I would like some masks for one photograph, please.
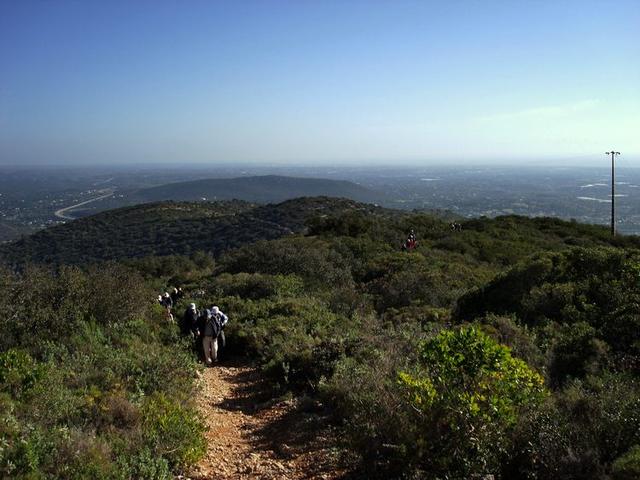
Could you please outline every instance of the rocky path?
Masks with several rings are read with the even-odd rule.
[[[317,404],[309,400],[270,400],[258,370],[241,359],[233,359],[205,370],[201,379],[202,383],[198,406],[206,421],[208,449],[204,458],[187,477],[200,480],[223,479],[285,479],[300,480],[344,478],[345,471],[340,468],[334,436]]]

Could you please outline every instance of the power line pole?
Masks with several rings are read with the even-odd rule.
[[[612,149],[610,152],[606,152],[606,155],[611,155],[611,235],[615,236],[616,231],[615,230],[615,164],[614,160],[616,155],[620,155],[620,152],[617,152]]]

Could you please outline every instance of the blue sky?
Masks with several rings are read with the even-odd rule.
[[[600,162],[603,152],[615,147],[640,165],[640,1],[375,1],[101,1],[56,1],[0,0],[0,163],[62,163],[271,162],[287,164],[447,163],[488,162]]]

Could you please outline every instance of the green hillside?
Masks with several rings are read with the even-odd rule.
[[[199,251],[217,254],[224,250],[237,247],[261,239],[272,239],[303,230],[307,217],[325,212],[337,212],[347,210],[357,210],[376,211],[375,207],[356,203],[350,200],[330,199],[321,197],[294,200],[275,205],[257,205],[239,201],[221,202],[170,202],[146,204],[111,210],[38,232],[13,243],[0,246],[0,258],[11,264],[22,264],[29,262],[57,264],[81,264],[100,261],[142,257],[146,256],[189,255]]]
[[[453,229],[445,219],[425,213],[403,213],[338,199],[306,198],[263,207],[244,203],[159,203],[112,211],[52,229],[53,237],[30,236],[32,243],[14,243],[5,253],[13,258],[52,261],[104,260],[110,255],[137,260],[91,267],[33,267],[0,276],[0,380],[0,473],[9,478],[168,478],[184,473],[204,452],[201,426],[193,412],[196,355],[151,299],[179,280],[188,293],[175,310],[181,313],[192,300],[200,306],[218,304],[229,316],[227,354],[241,355],[258,365],[270,387],[269,396],[298,399],[313,436],[314,419],[323,414],[344,441],[336,455],[345,460],[345,471],[354,478],[466,479],[492,475],[498,479],[618,480],[635,478],[640,466],[640,240],[634,237],[610,237],[605,228],[546,218],[503,217],[462,221],[462,230]],[[49,239],[75,246],[60,256],[42,256]],[[202,249],[217,255],[201,262],[164,254],[187,254]],[[416,249],[404,252],[399,246],[413,228],[419,241]],[[101,236],[115,237],[112,254],[96,241]],[[213,247],[199,243],[215,236]]]

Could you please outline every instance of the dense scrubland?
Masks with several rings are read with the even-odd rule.
[[[464,221],[462,231],[453,231],[446,220],[425,213],[401,214],[337,202],[322,199],[322,209],[313,214],[314,199],[300,201],[304,214],[293,215],[297,202],[287,202],[287,218],[306,219],[300,233],[251,242],[212,257],[207,251],[183,250],[180,255],[131,258],[121,264],[75,267],[31,267],[3,273],[0,297],[2,332],[0,362],[0,472],[13,478],[166,478],[198,459],[204,449],[202,433],[192,405],[196,359],[187,342],[152,302],[156,290],[180,283],[188,292],[204,291],[195,300],[200,305],[216,302],[230,317],[227,334],[229,352],[254,359],[271,383],[273,396],[304,395],[329,415],[344,439],[342,447],[354,476],[392,478],[459,479],[487,474],[506,479],[633,479],[640,475],[640,241],[631,237],[610,238],[603,228],[545,218],[505,217]],[[418,233],[418,248],[405,253],[398,248],[411,227]]]
[[[274,205],[259,205],[237,200],[222,202],[166,202],[152,203],[111,210],[43,230],[12,243],[0,246],[0,259],[12,266],[33,262],[55,265],[81,265],[92,263],[150,256],[189,255],[199,251],[206,251],[218,255],[224,251],[263,239],[275,239],[302,230],[308,217],[325,213],[358,210],[370,212],[384,212],[380,208],[343,199],[333,199],[326,197],[313,197],[288,201]]]

